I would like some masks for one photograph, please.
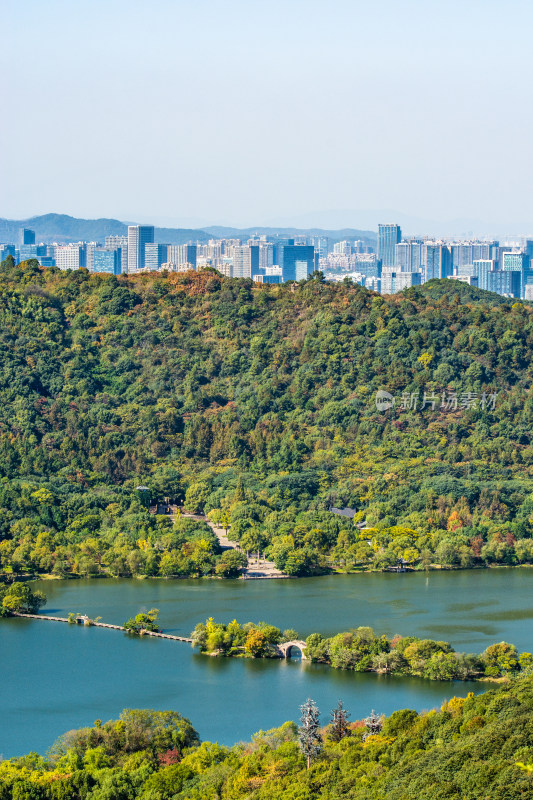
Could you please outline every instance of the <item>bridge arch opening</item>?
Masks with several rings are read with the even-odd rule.
[[[286,658],[291,658],[295,657],[304,658],[303,648],[297,644],[292,644],[287,647],[286,652]]]
[[[277,647],[278,654],[283,658],[287,659],[293,657],[301,657],[302,660],[306,660],[305,650],[306,646],[306,641],[295,640],[294,641],[286,642],[279,645]]]

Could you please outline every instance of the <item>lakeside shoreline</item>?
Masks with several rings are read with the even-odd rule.
[[[396,575],[460,572],[475,572],[489,570],[498,570],[533,569],[533,563],[524,563],[520,564],[496,564],[476,565],[469,567],[433,565],[428,568],[406,568],[400,572],[394,569],[365,569],[343,570],[333,569],[323,573],[311,575],[295,575],[264,577],[229,577],[217,575],[204,575],[200,576],[184,575],[133,575],[116,576],[108,574],[68,574],[60,576],[49,573],[34,573],[26,575],[4,573],[0,574],[0,583],[10,583],[20,581],[69,581],[88,580],[92,581],[109,580],[137,580],[141,582],[145,580],[170,581],[192,580],[197,581],[223,581],[272,580],[305,580],[336,576],[398,574]]]

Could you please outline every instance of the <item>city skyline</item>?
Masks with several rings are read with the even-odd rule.
[[[384,295],[390,294],[437,279],[451,279],[510,298],[533,301],[533,238],[524,238],[519,242],[501,242],[497,240],[425,238],[402,235],[401,225],[393,223],[379,223],[377,241],[352,237],[336,240],[320,234],[302,233],[289,237],[274,233],[253,234],[243,237],[212,237],[207,241],[175,245],[155,241],[154,226],[129,225],[126,235],[115,234],[105,236],[105,245],[96,240],[65,243],[36,243],[35,230],[19,227],[19,247],[11,242],[0,243],[0,260],[13,258],[15,265],[34,258],[43,266],[67,270],[87,268],[89,272],[107,272],[115,275],[162,271],[166,273],[213,268],[226,277],[250,279],[257,283],[300,282],[319,272],[325,280],[336,281],[347,279]]]

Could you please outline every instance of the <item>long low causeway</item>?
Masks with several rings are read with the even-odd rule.
[[[33,619],[60,622],[75,624],[84,624],[85,618],[81,617],[76,619],[75,623],[66,618],[55,616],[50,616],[39,614],[31,614],[12,612],[12,616]],[[159,632],[155,632],[144,630],[141,635],[149,636],[167,639],[189,643],[192,643],[192,638],[178,636]],[[124,626],[114,625],[90,620],[89,626],[124,631]]]

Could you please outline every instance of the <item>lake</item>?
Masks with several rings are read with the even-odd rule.
[[[1,707],[0,754],[7,758],[33,750],[44,753],[57,736],[70,729],[116,717],[124,707],[178,710],[190,719],[202,738],[229,744],[250,738],[253,733],[299,717],[299,706],[310,696],[318,703],[324,725],[339,698],[357,720],[372,710],[389,714],[399,708],[430,709],[455,694],[486,690],[486,684],[460,682],[448,683],[340,671],[299,661],[262,661],[212,658],[198,654],[187,644],[157,639],[131,637],[116,631],[18,619],[0,621]],[[524,650],[533,650],[533,569],[495,569],[490,570],[399,574],[365,574],[278,581],[156,580],[97,580],[41,582],[48,597],[46,613],[64,616],[72,610],[119,624],[141,610],[160,608],[160,626],[167,632],[187,636],[197,622],[212,616],[218,621],[267,621],[281,628],[295,628],[304,639],[313,630],[328,635],[360,625],[371,625],[377,633],[413,635],[450,641],[456,649],[479,653],[490,643],[507,640]]]

